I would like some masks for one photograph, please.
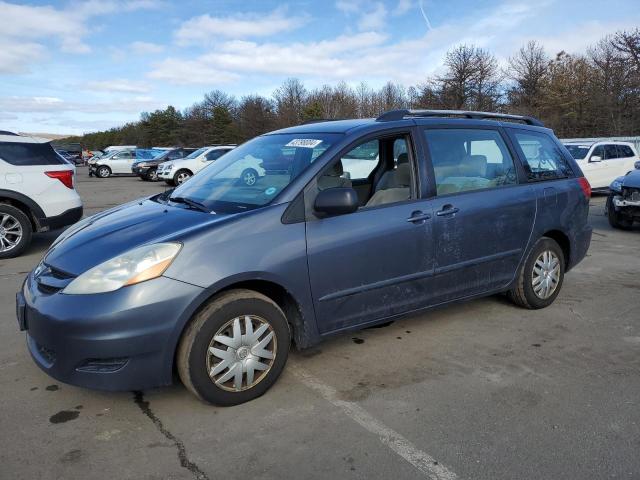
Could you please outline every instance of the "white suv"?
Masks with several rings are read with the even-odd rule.
[[[571,142],[563,143],[576,160],[593,189],[606,189],[615,178],[622,176],[634,169],[634,164],[640,159],[632,143],[613,141],[587,142]]]
[[[157,171],[158,177],[167,183],[174,186],[179,185],[198,172],[226,153],[235,148],[235,145],[225,145],[223,146],[211,146],[200,148],[184,158],[166,162],[159,165]]]
[[[40,232],[60,228],[74,223],[82,217],[82,202],[74,187],[75,167],[54,151],[48,140],[26,136],[17,135],[3,130],[0,134],[0,258],[9,258],[19,256],[29,245],[33,232]]]

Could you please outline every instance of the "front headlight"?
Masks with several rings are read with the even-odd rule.
[[[102,293],[114,291],[124,286],[132,285],[161,276],[177,255],[181,248],[181,243],[158,243],[139,247],[107,261],[83,273],[66,286],[61,293],[68,294],[89,294]]]
[[[617,192],[621,192],[622,188],[622,182],[617,180],[615,180],[611,183],[610,188],[610,189]]]

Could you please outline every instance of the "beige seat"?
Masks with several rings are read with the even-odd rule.
[[[410,167],[407,154],[403,153],[398,156],[396,168],[385,173],[377,184],[375,193],[367,202],[366,206],[372,206],[403,201],[409,199],[411,194],[410,188],[411,182],[411,178]]]

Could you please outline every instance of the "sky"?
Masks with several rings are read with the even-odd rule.
[[[580,54],[605,35],[640,26],[640,12],[636,0],[525,0],[496,1],[492,0],[312,0],[281,2],[266,0],[171,1],[167,0],[119,0],[0,2],[0,130],[76,134],[109,128],[139,119],[139,113],[172,105],[181,110],[201,100],[206,92],[219,88],[238,97],[255,93],[269,96],[287,77],[299,77],[308,88],[344,81],[354,86],[363,81],[375,89],[390,80],[407,86],[419,84],[442,71],[444,52],[464,42],[490,50],[502,65],[528,40],[538,40],[552,56],[560,50]]]

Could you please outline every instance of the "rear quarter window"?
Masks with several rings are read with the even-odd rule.
[[[10,164],[18,166],[56,165],[68,163],[62,157],[55,152],[49,143],[26,143],[0,142],[0,159]]]
[[[572,177],[574,173],[571,167],[559,145],[549,136],[543,133],[512,130],[511,134],[520,150],[523,161],[523,166],[527,174],[528,181],[533,182],[538,181]]]

